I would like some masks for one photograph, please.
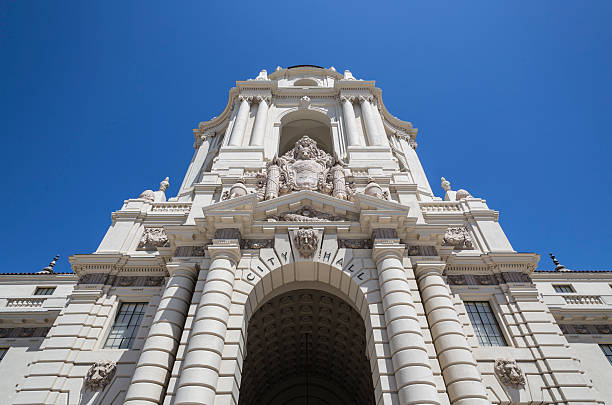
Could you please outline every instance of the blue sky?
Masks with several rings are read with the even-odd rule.
[[[356,77],[376,80],[391,113],[419,128],[417,151],[435,192],[441,197],[440,176],[450,179],[454,188],[465,188],[500,212],[500,223],[517,251],[543,254],[539,268],[554,267],[546,255],[552,250],[569,269],[609,269],[610,202],[612,103],[612,1],[486,1],[376,2],[224,2],[164,2],[0,1],[0,110],[3,186],[3,228],[0,234],[1,272],[38,272],[57,252],[62,256],[55,270],[69,272],[68,255],[94,252],[110,224],[110,213],[121,208],[122,202],[170,177],[169,195],[175,195],[193,152],[192,127],[221,113],[234,81],[255,77],[262,67],[272,72],[277,65],[313,64],[351,70]]]

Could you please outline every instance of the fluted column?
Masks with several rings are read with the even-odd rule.
[[[251,138],[250,143],[251,146],[263,146],[264,142],[264,138],[267,118],[268,114],[268,105],[266,97],[257,97],[258,102],[258,106]]]
[[[196,266],[192,263],[185,264],[171,264],[167,266],[170,276],[158,307],[131,381],[124,404],[131,405],[161,404],[174,362],[194,288],[196,271]]]
[[[343,107],[344,120],[347,133],[347,140],[349,146],[360,146],[361,144],[358,133],[355,120],[355,115],[352,103],[353,103],[354,97],[348,97],[342,96],[341,99]]]
[[[240,104],[239,110],[237,115],[236,120],[231,133],[229,145],[234,146],[241,146],[243,139],[249,114],[251,97],[239,96]]]
[[[174,405],[213,404],[220,366],[229,317],[236,265],[240,256],[240,251],[238,239],[226,239],[221,242],[213,238],[213,245],[209,246],[208,250],[212,259],[200,301],[195,314],[192,329],[182,365],[176,391]]]
[[[359,98],[362,111],[364,118],[368,140],[370,146],[377,146],[382,144],[379,139],[378,128],[375,120],[375,116],[370,103],[371,96],[369,97],[360,96]]]
[[[449,290],[442,276],[445,263],[424,263],[417,264],[415,273],[438,358],[449,397],[453,405],[481,405],[490,404],[481,377],[477,368],[477,363],[471,351],[451,298]]]
[[[401,405],[414,404],[439,404],[439,398],[422,332],[402,261],[404,245],[398,243],[398,239],[386,239],[374,236],[373,257],[376,263],[388,335],[399,399]]]

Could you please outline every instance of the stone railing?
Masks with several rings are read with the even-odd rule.
[[[421,211],[424,213],[429,213],[452,212],[461,212],[462,210],[461,203],[454,201],[431,201],[427,202],[420,202]]]
[[[603,302],[600,296],[596,295],[564,295],[563,297],[566,303],[572,305],[603,305]]]
[[[191,208],[192,203],[188,202],[160,202],[152,204],[152,212],[165,213],[188,214]]]
[[[23,308],[42,307],[47,297],[18,297],[16,298],[7,298],[6,307],[11,308]]]

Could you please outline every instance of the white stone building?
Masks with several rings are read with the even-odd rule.
[[[388,113],[375,82],[355,79],[351,73],[311,66],[295,66],[235,84],[223,113],[195,128],[195,152],[177,196],[166,200],[167,178],[157,191],[147,190],[112,213],[112,224],[95,253],[70,256],[74,274],[55,274],[51,267],[38,274],[0,275],[0,391],[6,404],[271,404],[612,404],[612,272],[575,272],[558,265],[554,272],[535,272],[539,255],[515,252],[498,223],[498,213],[463,189],[455,191],[443,178],[444,199],[435,197],[416,153],[416,128]]]

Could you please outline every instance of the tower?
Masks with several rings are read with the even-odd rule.
[[[15,403],[60,403],[61,392],[84,393],[87,403],[164,404],[393,404],[598,403],[597,394],[530,278],[539,260],[536,254],[515,252],[498,222],[498,212],[490,209],[485,201],[462,189],[455,191],[443,177],[444,199],[435,196],[417,156],[416,128],[388,113],[375,82],[357,79],[349,72],[304,65],[260,73],[255,79],[235,83],[222,114],[194,128],[195,152],[176,197],[165,198],[169,179],[163,180],[158,191],[149,190],[124,202],[95,253],[73,255],[70,262],[79,279],[70,300],[45,339],[44,355],[34,363]]]

